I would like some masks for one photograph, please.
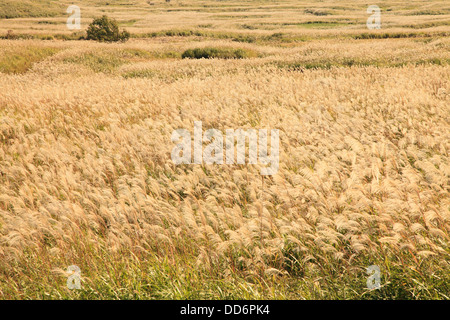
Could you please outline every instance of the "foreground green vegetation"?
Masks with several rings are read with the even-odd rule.
[[[413,257],[400,256],[386,251],[386,256],[374,257],[360,256],[348,266],[337,265],[331,268],[328,259],[333,260],[332,256],[324,257],[323,268],[311,272],[304,262],[304,257],[287,247],[274,266],[281,270],[285,270],[286,274],[268,273],[262,268],[250,277],[240,259],[247,253],[235,251],[226,259],[235,266],[232,272],[220,261],[210,269],[200,265],[196,257],[201,253],[195,251],[198,243],[187,243],[170,254],[164,249],[157,250],[158,244],[151,248],[111,253],[106,244],[87,245],[86,240],[74,244],[70,251],[66,252],[62,261],[47,244],[43,250],[26,250],[20,255],[20,259],[11,263],[8,267],[2,266],[0,281],[2,299],[200,299],[399,299],[403,300],[418,299],[448,299],[450,291],[450,277],[448,272],[440,267],[439,259],[421,259],[418,267],[405,266],[401,264]],[[75,260],[81,270],[82,290],[70,290],[66,288],[67,274],[60,266],[71,265]],[[382,271],[382,288],[378,290],[367,290],[366,285],[367,274],[365,268],[368,262],[379,265]],[[8,281],[7,277],[21,279],[18,281]],[[319,252],[311,252],[311,256],[321,255]]]

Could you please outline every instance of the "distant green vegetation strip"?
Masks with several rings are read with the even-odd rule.
[[[376,39],[399,38],[414,38],[427,37],[440,36],[445,37],[450,36],[450,32],[443,31],[441,32],[395,32],[387,33],[389,32],[379,33],[375,33],[366,32],[354,35],[353,36],[354,39]]]
[[[259,56],[255,51],[246,49],[222,48],[208,47],[206,48],[201,48],[189,49],[183,52],[182,56],[183,60],[185,58],[201,59],[204,58],[209,59],[213,58],[224,59],[239,59],[255,57]]]
[[[278,68],[290,71],[301,71],[311,69],[329,69],[335,67],[365,67],[369,66],[382,67],[402,67],[408,65],[450,65],[450,59],[440,58],[418,59],[416,60],[405,58],[398,60],[368,60],[349,58],[338,60],[317,61],[297,62],[290,62],[278,61],[274,63]]]
[[[65,58],[64,62],[79,64],[87,67],[96,72],[110,73],[114,71],[119,67],[128,63],[137,62],[155,59],[175,58],[179,58],[181,57],[180,53],[173,51],[156,52],[139,49],[114,49],[97,52],[87,52],[80,55]]]
[[[132,38],[176,37],[199,37],[217,39],[229,39],[237,42],[258,43],[262,44],[267,43],[288,43],[301,42],[316,39],[336,38],[336,34],[310,35],[298,34],[292,33],[276,32],[271,34],[259,35],[250,33],[230,32],[224,32],[207,30],[185,29],[173,29],[156,32],[136,34],[131,35]],[[340,35],[339,38],[368,39],[406,38],[440,37],[446,37],[450,36],[450,32],[446,31],[434,31],[426,32],[422,31],[400,32],[384,32],[375,31],[371,32],[353,33]]]
[[[64,14],[65,10],[63,6],[59,1],[51,0],[0,0],[0,19],[6,19],[26,17],[51,17]]]
[[[30,69],[34,63],[41,61],[50,56],[51,56],[61,50],[56,48],[34,47],[22,47],[18,48],[14,48],[14,50],[7,50],[0,54],[0,72],[12,74],[11,73],[17,74],[24,73]]]
[[[173,29],[163,31],[148,33],[141,33],[131,34],[131,38],[143,39],[147,38],[164,37],[200,37],[206,39],[224,39],[244,43],[267,44],[271,45],[283,43],[296,43],[320,39],[335,39],[337,34],[323,34],[319,35],[281,32],[277,32],[269,34],[257,34],[234,32],[225,32],[206,30],[193,30],[187,29],[185,30]],[[422,31],[392,32],[368,31],[370,32],[351,33],[339,35],[338,38],[345,39],[377,39],[400,38],[419,38],[446,37],[450,36],[450,31],[432,31],[426,32]],[[29,34],[23,33],[17,34],[13,32],[9,35],[6,33],[0,35],[0,39],[21,39],[58,40],[86,40],[85,32],[76,32],[64,34],[60,33],[46,34]]]
[[[208,48],[203,48],[189,49],[183,52],[171,51],[148,51],[140,49],[115,49],[103,50],[99,52],[90,51],[74,56],[65,57],[64,62],[79,64],[87,67],[95,72],[111,73],[115,71],[120,67],[127,64],[158,59],[171,59],[190,58],[199,59],[203,58],[234,59],[238,59],[258,57],[259,53],[251,49],[233,48],[210,47]],[[128,77],[141,77],[141,75],[135,75],[134,72],[125,76]],[[145,73],[143,77],[153,76],[153,73],[149,74]]]

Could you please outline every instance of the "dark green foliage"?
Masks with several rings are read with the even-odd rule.
[[[94,40],[102,42],[109,42],[126,41],[130,38],[130,33],[125,30],[120,32],[116,20],[109,18],[105,15],[100,18],[94,19],[92,23],[89,26],[87,30],[87,40]]]
[[[208,59],[212,58],[231,59],[241,59],[250,57],[256,55],[248,50],[241,49],[223,48],[217,48],[209,47],[207,48],[203,48],[189,49],[183,52],[182,58],[189,58],[200,59],[204,58]]]

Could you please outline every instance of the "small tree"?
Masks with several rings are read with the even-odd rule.
[[[100,18],[96,18],[89,26],[87,30],[87,40],[96,40],[102,42],[126,41],[130,38],[130,33],[125,30],[119,33],[119,28],[117,23],[115,19],[109,18],[105,15]]]

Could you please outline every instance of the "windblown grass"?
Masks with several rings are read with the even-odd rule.
[[[248,44],[248,48],[262,50],[267,56],[243,60],[155,58],[153,52],[182,52],[192,44],[166,45],[135,42],[113,45],[80,42],[55,44],[61,54],[38,64],[25,74],[0,76],[0,183],[0,293],[3,298],[34,298],[145,299],[149,298],[416,299],[449,299],[449,205],[449,65],[412,64],[420,55],[446,58],[448,42],[445,38],[429,42],[382,40],[312,43],[297,49],[261,48]],[[177,128],[192,128],[194,120],[202,120],[206,128],[280,128],[280,172],[262,180],[257,165],[175,165],[170,161],[172,131]],[[381,53],[386,41],[392,41],[390,48],[405,65],[399,67],[347,65],[338,66],[342,47],[349,57],[366,57],[366,52]],[[305,59],[324,59],[333,64],[329,69],[287,69],[276,66],[283,61],[297,61],[301,55]],[[83,281],[81,291],[67,290],[65,269],[73,263],[81,268]],[[374,264],[381,266],[382,290],[367,291],[365,268]],[[210,48],[210,43],[198,43],[200,48]],[[27,47],[40,46],[31,41]]]
[[[80,41],[82,34],[64,30],[64,15],[41,19],[10,19],[0,21],[0,35],[11,29],[18,40],[0,40],[0,299],[439,299],[450,299],[450,65],[449,31],[446,25],[449,4],[444,1],[383,3],[383,30],[367,31],[365,3],[302,2],[290,0],[284,2],[192,1],[180,3],[155,0],[153,6],[142,0],[110,1],[110,6],[91,0],[80,0],[85,18],[106,10],[135,35],[128,43],[108,44]],[[276,175],[262,178],[258,165],[175,165],[171,160],[172,132],[180,127],[192,131],[194,121],[203,121],[203,129],[280,129],[280,168]],[[82,290],[68,290],[66,268],[72,264],[81,268]],[[367,290],[367,266],[378,265],[381,270],[381,290]],[[218,59],[181,59],[187,51],[192,56]]]

